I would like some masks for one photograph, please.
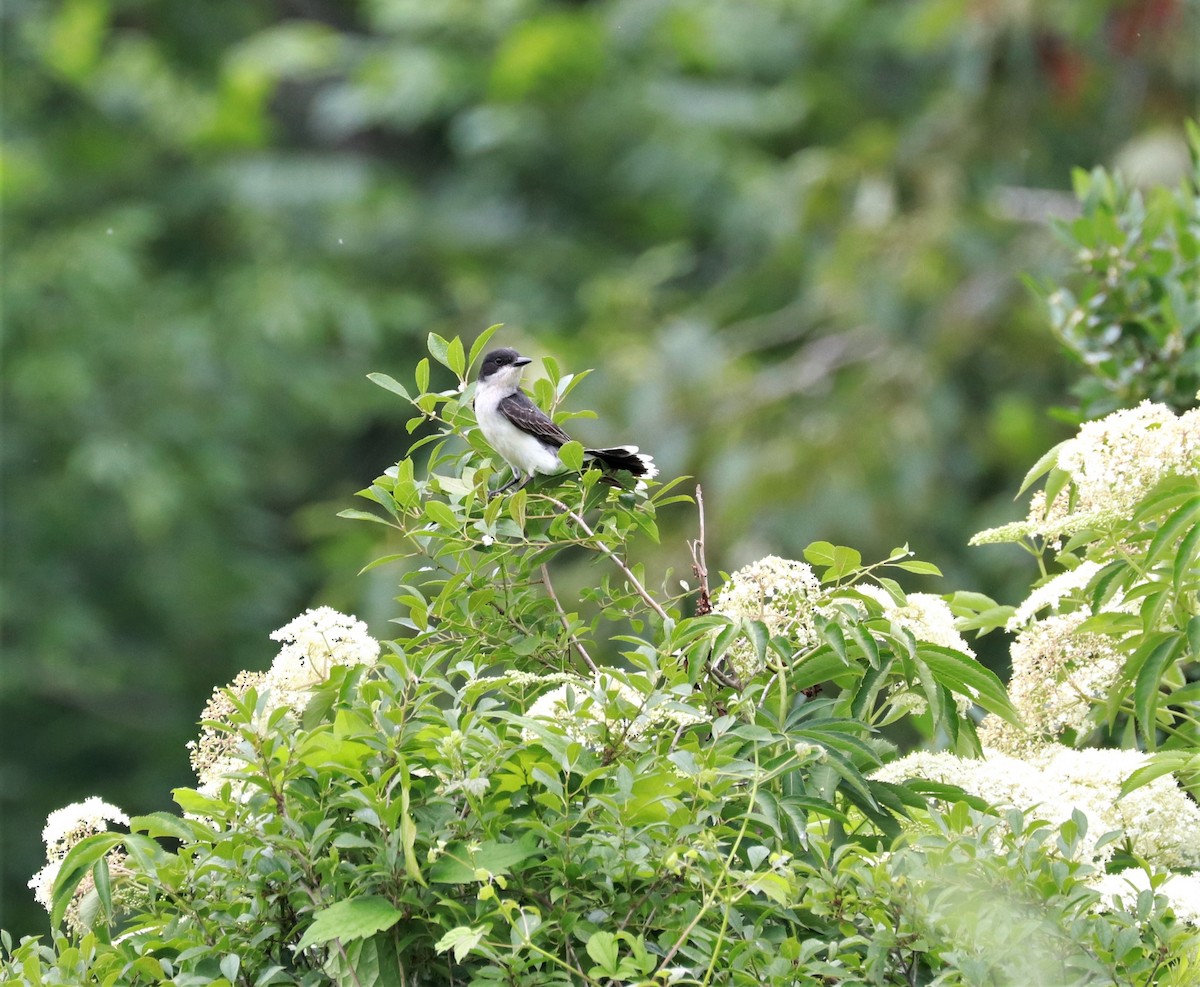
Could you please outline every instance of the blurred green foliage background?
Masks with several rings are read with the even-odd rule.
[[[1174,183],[1186,165],[1181,122],[1197,107],[1197,0],[907,0],[592,0],[282,0],[269,4],[190,4],[172,0],[17,0],[4,6],[3,658],[0,699],[3,883],[0,924],[18,934],[45,928],[24,882],[41,863],[40,828],[48,810],[95,793],[136,814],[169,807],[169,789],[191,783],[185,746],[210,689],[271,659],[269,632],[315,601],[357,613],[387,637],[396,574],[354,575],[378,550],[375,530],[334,518],[355,491],[405,453],[404,410],[363,376],[376,370],[407,378],[429,331],[472,338],[491,322],[507,324],[496,340],[595,374],[575,394],[602,417],[575,429],[586,440],[640,442],[670,474],[694,474],[705,486],[710,567],[727,570],[769,552],[795,556],[815,537],[857,546],[870,558],[906,541],[950,577],[923,590],[978,589],[1002,597],[1028,572],[1021,553],[965,548],[973,531],[1016,515],[1010,498],[1027,466],[1063,433],[1045,410],[1064,399],[1070,371],[1020,274],[1054,280],[1070,260],[1046,220],[1071,209],[1070,168],[1115,163],[1143,183]],[[678,508],[656,559],[685,579],[695,516]]]

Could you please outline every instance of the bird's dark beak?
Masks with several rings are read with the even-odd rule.
[[[523,356],[515,357],[512,362],[514,366],[524,366],[533,362],[532,358]]]

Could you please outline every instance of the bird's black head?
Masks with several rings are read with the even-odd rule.
[[[502,370],[509,367],[520,368],[532,362],[531,358],[521,356],[516,350],[509,348],[500,348],[487,353],[481,365],[480,374],[480,379],[485,380]]]

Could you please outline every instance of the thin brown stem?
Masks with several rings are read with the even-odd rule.
[[[698,484],[696,490],[696,502],[698,511],[699,529],[698,539],[688,543],[693,561],[693,570],[699,583],[699,596],[696,607],[697,616],[702,616],[712,612],[712,606],[705,552],[705,519],[702,489]]]
[[[720,684],[739,692],[743,691],[745,687],[739,679],[724,672],[720,669],[716,663],[709,662],[708,671]]]
[[[564,629],[572,643],[585,663],[594,674],[598,674],[599,670],[584,645],[571,630],[569,619],[561,604],[553,587],[547,565],[544,562],[541,566],[542,581],[549,597],[554,605]]]
[[[696,605],[696,616],[702,616],[712,613],[713,609],[706,556],[706,529],[703,496],[701,486],[697,485],[695,495],[698,513],[698,538],[688,543],[693,561],[693,570],[698,581],[698,597]],[[737,677],[726,673],[718,667],[718,663],[710,661],[708,665],[709,674],[723,686],[741,692],[745,687]]]
[[[548,501],[553,504],[570,517],[584,532],[597,548],[611,560],[624,575],[634,589],[647,605],[664,621],[669,619],[668,614],[641,583],[622,559],[600,539],[582,516],[566,504],[552,497],[547,497]]]

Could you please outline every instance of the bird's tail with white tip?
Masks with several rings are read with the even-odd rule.
[[[657,476],[658,468],[649,454],[640,453],[637,446],[618,446],[609,448],[585,450],[586,455],[598,461],[606,468],[612,470],[624,470],[639,478],[651,479]]]

